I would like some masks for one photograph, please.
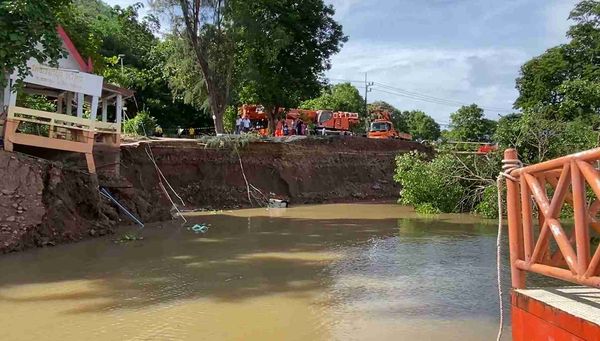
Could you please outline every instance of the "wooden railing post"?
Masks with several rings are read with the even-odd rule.
[[[523,239],[523,234],[521,222],[521,204],[519,198],[520,194],[519,189],[519,183],[508,178],[506,178],[507,194],[507,212],[508,220],[509,242],[512,285],[513,288],[524,288],[525,286],[526,272],[516,267],[517,260],[524,260]],[[504,153],[504,159],[508,161],[513,161],[518,160],[518,155],[516,149],[507,149]]]

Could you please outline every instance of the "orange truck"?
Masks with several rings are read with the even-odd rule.
[[[387,112],[381,111],[381,112],[375,112],[376,118],[371,122],[369,130],[367,134],[368,138],[377,139],[393,139],[412,140],[412,136],[410,134],[397,131],[391,121],[391,115]]]
[[[359,123],[359,117],[358,113],[342,112],[337,112],[329,110],[317,110],[295,109],[289,109],[285,116],[285,122],[290,128],[296,119],[300,119],[306,123],[313,123],[318,134],[343,134],[341,135],[351,134],[350,130]],[[245,104],[239,109],[240,115],[248,117],[251,121],[254,128],[263,136],[267,136],[267,115],[262,106],[258,105],[249,105]],[[280,109],[280,114],[284,114],[284,109]]]

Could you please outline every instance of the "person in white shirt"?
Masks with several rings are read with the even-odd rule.
[[[242,120],[241,116],[239,116],[236,118],[235,125],[235,134],[240,134],[241,132],[242,126],[241,128],[242,122]]]
[[[244,132],[248,132],[250,131],[251,123],[250,119],[248,117],[244,117],[242,120],[243,130]]]

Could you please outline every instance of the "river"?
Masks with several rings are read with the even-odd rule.
[[[493,340],[497,333],[498,307],[496,280],[496,226],[493,220],[481,220],[469,215],[418,216],[409,209],[394,204],[337,204],[268,210],[258,209],[197,214],[188,217],[191,222],[211,224],[207,233],[197,233],[172,222],[132,230],[144,239],[120,244],[115,241],[121,234],[53,248],[38,249],[0,257],[0,321],[2,340]],[[504,265],[504,283],[509,284],[509,271]]]

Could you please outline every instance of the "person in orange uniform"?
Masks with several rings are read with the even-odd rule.
[[[275,136],[278,137],[284,136],[283,135],[283,124],[282,120],[278,120],[276,124]]]

